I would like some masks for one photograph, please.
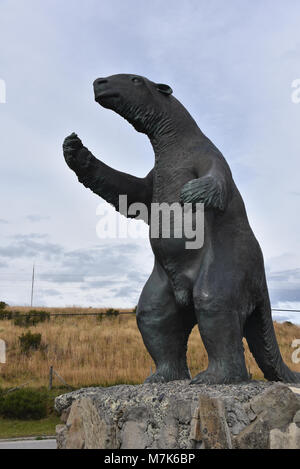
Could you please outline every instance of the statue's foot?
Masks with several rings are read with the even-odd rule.
[[[209,385],[222,384],[233,384],[245,382],[249,381],[249,376],[246,374],[242,374],[237,376],[235,375],[233,376],[224,374],[222,371],[213,371],[208,369],[202,372],[197,375],[191,380],[190,384],[205,384]]]
[[[190,379],[190,375],[187,369],[185,368],[178,368],[163,366],[165,367],[160,367],[157,371],[148,377],[145,381],[145,383],[164,383],[177,380],[188,380]]]
[[[159,373],[156,372],[154,373],[148,377],[146,379],[144,383],[144,384],[155,383],[165,383],[167,382],[163,375],[162,375]]]

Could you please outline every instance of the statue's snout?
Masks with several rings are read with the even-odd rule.
[[[109,81],[105,78],[97,78],[94,82],[93,84],[94,88],[98,88],[99,87],[103,84],[107,83]]]
[[[119,93],[109,87],[109,80],[106,78],[97,78],[94,82],[93,84],[95,96],[95,100],[98,102],[103,98],[114,98],[119,96]]]

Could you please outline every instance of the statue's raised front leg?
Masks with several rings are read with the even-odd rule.
[[[108,166],[96,158],[92,154],[82,143],[78,136],[74,132],[66,138],[63,144],[63,151],[66,162],[71,169],[76,173],[78,180],[88,188],[112,205],[119,211],[119,195],[126,195],[128,205],[139,202],[145,204],[149,210],[152,198],[152,188],[153,182],[152,175],[152,171],[144,178],[139,178],[116,170]]]

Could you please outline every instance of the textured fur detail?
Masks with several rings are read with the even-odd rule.
[[[185,184],[181,192],[181,203],[203,203],[206,208],[210,208],[219,209],[220,211],[224,211],[226,206],[227,201],[227,197],[226,190],[223,184],[211,176],[206,176],[198,179],[194,179]]]

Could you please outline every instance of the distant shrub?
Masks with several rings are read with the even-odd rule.
[[[120,313],[119,311],[111,308],[107,310],[106,311],[106,316],[111,317],[115,317],[119,315]]]
[[[0,320],[10,320],[14,317],[16,313],[11,311],[6,311],[5,309],[1,309],[3,310],[0,310]]]
[[[38,334],[33,334],[29,331],[25,334],[23,334],[19,337],[19,341],[21,350],[22,353],[27,354],[32,350],[38,350],[41,346],[41,338],[42,338],[41,334],[37,333]]]
[[[104,313],[99,313],[96,317],[96,318],[98,322],[102,322],[103,319],[105,315]]]
[[[39,323],[47,321],[49,321],[50,317],[50,313],[43,311],[38,311],[32,310],[25,314],[20,314],[16,315],[14,321],[14,325],[22,327],[26,327],[35,326]]]
[[[30,324],[27,323],[27,317],[24,315],[20,315],[16,317],[15,316],[14,323],[15,326],[26,327]]]
[[[7,319],[7,315],[9,315],[9,312],[4,310],[6,309],[8,305],[5,302],[1,301],[0,302],[0,320],[4,320]]]
[[[136,314],[137,310],[137,305],[133,308],[132,312],[135,314]]]
[[[20,389],[6,394],[2,393],[0,401],[0,415],[5,418],[26,420],[29,419],[38,420],[46,417],[48,412],[48,397],[46,392],[32,389]]]

